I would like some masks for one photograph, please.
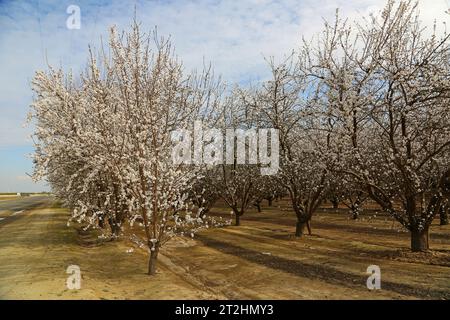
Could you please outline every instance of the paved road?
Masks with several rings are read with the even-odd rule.
[[[52,198],[48,196],[28,196],[26,197],[18,197],[17,199],[0,201],[0,228],[5,224],[11,222],[16,219],[21,215],[28,210],[38,207],[44,204],[49,202]]]

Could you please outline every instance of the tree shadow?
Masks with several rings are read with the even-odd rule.
[[[339,285],[354,289],[366,288],[366,282],[369,275],[357,275],[341,271],[325,265],[315,265],[296,260],[288,259],[272,255],[265,255],[260,252],[238,246],[207,237],[203,235],[197,235],[196,239],[200,241],[204,244],[223,253],[233,255],[251,262],[276,270],[283,271],[296,276],[312,279],[318,279],[328,283]],[[401,294],[425,298],[450,298],[450,292],[425,288],[414,287],[410,285],[391,282],[382,280],[382,289],[387,290]]]

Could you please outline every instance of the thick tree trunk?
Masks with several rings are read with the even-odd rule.
[[[301,237],[304,235],[305,227],[307,228],[309,236],[310,235],[313,233],[311,231],[310,220],[309,220],[305,222],[297,221],[296,225],[296,229],[295,236],[297,237]]]
[[[444,206],[445,205],[441,206],[439,216],[440,214],[440,225],[448,225],[449,223],[448,212],[450,209],[450,205]]]
[[[429,240],[428,229],[424,229],[426,230],[419,231],[415,230],[411,231],[411,249],[414,253],[415,252],[425,251],[429,249]]]
[[[260,213],[262,210],[261,211],[261,207],[260,203],[256,203],[255,206],[257,207],[257,211]]]
[[[235,226],[240,226],[240,215],[239,213],[235,213]]]
[[[268,201],[268,206],[271,207],[273,203],[273,199],[271,198],[267,199]]]
[[[416,252],[425,251],[429,249],[428,238],[428,227],[430,226],[426,226],[423,229],[416,225],[412,225],[410,230],[411,234],[411,251]],[[413,195],[409,195],[406,199],[406,210],[407,214],[411,217],[416,214],[416,200]],[[433,199],[429,201],[436,200]]]
[[[159,251],[159,246],[156,245],[154,249],[150,251],[150,255],[148,269],[148,275],[153,275],[156,273],[156,269],[157,259]]]
[[[306,223],[304,222],[297,221],[296,226],[295,236],[297,237],[301,237],[303,236],[305,227],[306,227]]]

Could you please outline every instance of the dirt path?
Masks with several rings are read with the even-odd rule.
[[[11,222],[0,225],[0,299],[166,299],[195,299],[218,298],[205,290],[200,289],[176,275],[161,263],[157,276],[150,278],[146,275],[146,254],[138,251],[131,253],[126,252],[130,247],[128,243],[123,241],[107,243],[100,247],[85,248],[78,245],[75,230],[66,226],[67,216],[66,210],[51,206],[53,201],[49,200],[38,208],[23,212]],[[69,265],[79,265],[82,277],[80,290],[69,290],[66,286],[66,270]]]

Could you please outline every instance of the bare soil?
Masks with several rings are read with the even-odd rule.
[[[412,253],[409,249],[409,234],[390,218],[372,207],[357,220],[352,220],[345,209],[322,208],[313,219],[312,226],[313,234],[299,239],[294,237],[295,219],[287,201],[282,200],[269,207],[263,206],[263,212],[259,213],[252,209],[243,216],[239,227],[233,226],[204,230],[193,238],[181,237],[171,240],[160,252],[157,276],[146,276],[148,250],[139,247],[131,231],[121,240],[97,245],[71,227],[67,227],[67,211],[49,202],[47,206],[27,211],[15,221],[3,225],[0,221],[0,299],[7,299],[383,299],[450,299],[450,226],[439,226],[437,218],[430,230],[430,252]],[[66,289],[66,268],[72,264],[80,266],[82,277],[81,290]],[[381,270],[381,290],[369,291],[366,286],[368,265],[378,265]],[[229,211],[222,203],[210,213],[228,219],[232,218]]]

